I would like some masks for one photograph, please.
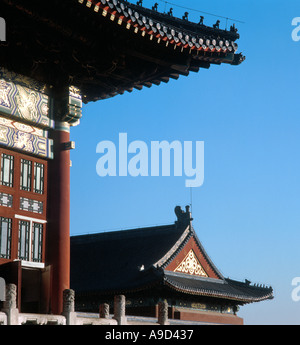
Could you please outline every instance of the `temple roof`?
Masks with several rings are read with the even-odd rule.
[[[239,302],[246,303],[258,302],[263,300],[272,298],[273,294],[272,288],[267,287],[267,288],[258,287],[242,282],[229,279],[217,280],[206,278],[202,278],[188,277],[168,272],[165,272],[165,285],[174,290],[187,294],[227,299]]]
[[[181,74],[186,76],[191,72],[197,72],[201,68],[208,68],[213,64],[219,65],[224,63],[238,66],[245,58],[238,52],[236,41],[240,37],[234,26],[227,30],[222,29],[217,22],[212,27],[199,23],[192,23],[187,18],[181,19],[165,13],[160,13],[154,9],[148,9],[125,1],[111,0],[96,1],[92,0],[54,0],[50,2],[19,0],[1,0],[0,4],[1,16],[7,20],[7,42],[0,42],[0,66],[45,84],[48,92],[71,85],[81,89],[84,103],[112,97],[132,90],[168,82],[170,78],[177,79]]]
[[[167,290],[189,295],[224,299],[234,301],[238,304],[251,303],[273,298],[273,288],[251,285],[250,281],[240,282],[225,278],[217,269],[203,247],[196,234],[189,217],[189,211],[184,212],[177,208],[176,213],[179,219],[172,225],[161,226],[89,235],[75,236],[71,237],[71,288],[75,290],[77,294],[90,294],[105,295],[124,294],[141,291],[145,291],[157,287],[163,287]]]

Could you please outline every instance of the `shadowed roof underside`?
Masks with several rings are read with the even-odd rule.
[[[166,83],[171,79],[178,79],[180,75],[188,76],[190,72],[197,72],[201,68],[209,68],[211,64],[224,64],[239,65],[245,58],[237,52],[236,40],[240,37],[236,32],[223,30],[193,23],[122,1],[112,0],[91,1],[65,0],[40,1],[34,0],[2,0],[0,4],[0,13],[3,18],[7,18],[7,42],[0,42],[0,66],[35,80],[47,86],[44,92],[58,94],[71,85],[80,89],[85,103],[104,99],[145,87]]]

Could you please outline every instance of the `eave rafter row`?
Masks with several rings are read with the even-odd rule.
[[[217,34],[215,38],[199,33],[191,34],[175,27],[152,19],[146,16],[141,14],[137,11],[129,6],[129,3],[125,3],[117,0],[103,0],[99,1],[91,0],[78,0],[78,2],[93,10],[111,21],[120,25],[140,36],[155,42],[158,44],[163,44],[167,47],[172,47],[173,49],[182,53],[187,53],[199,58],[205,58],[209,61],[215,63],[226,62],[224,63],[239,64],[245,59],[240,53],[237,60],[234,57],[238,47],[237,43],[232,40],[221,38]]]

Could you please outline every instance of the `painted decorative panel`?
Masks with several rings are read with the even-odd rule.
[[[54,123],[49,117],[49,100],[48,96],[38,92],[32,90],[26,87],[7,81],[3,79],[0,79],[0,112],[6,115],[14,116],[16,119],[23,120],[30,123],[49,128],[54,128]]]
[[[0,117],[0,144],[10,148],[14,148],[20,150],[43,157],[48,158],[53,158],[53,141],[50,139],[48,139],[48,132],[44,130],[28,125],[8,119]]]
[[[0,67],[0,79],[4,79],[15,84],[18,84],[23,86],[40,93],[45,93],[46,88],[46,84],[37,81],[29,77],[24,76],[12,71],[8,71],[5,67]]]
[[[55,125],[54,119],[52,114],[53,110],[52,108],[53,104],[46,91],[46,85],[32,79],[7,70],[1,67],[0,68],[0,113],[9,117],[13,116],[17,118],[21,121],[23,120],[27,123],[29,122],[35,125],[53,129]],[[69,92],[66,92],[65,98],[62,99],[65,104],[65,109],[62,110],[61,115],[59,112],[55,112],[59,122],[66,122],[73,126],[79,125],[79,121],[82,116],[82,98],[80,90],[73,86],[69,86]]]
[[[39,128],[13,120],[7,118],[1,117],[0,118],[0,126],[3,126],[12,128],[15,130],[24,132],[32,134],[38,136],[46,138],[48,138],[48,131],[44,129]]]

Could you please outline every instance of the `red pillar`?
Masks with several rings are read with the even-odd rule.
[[[49,162],[48,189],[48,222],[47,231],[46,254],[46,264],[51,266],[52,275],[51,288],[51,313],[56,314],[61,314],[63,310],[63,291],[70,288],[70,152],[64,145],[70,141],[69,124],[62,123],[57,125],[55,130],[52,131],[51,136],[53,140],[54,150],[54,159]]]

